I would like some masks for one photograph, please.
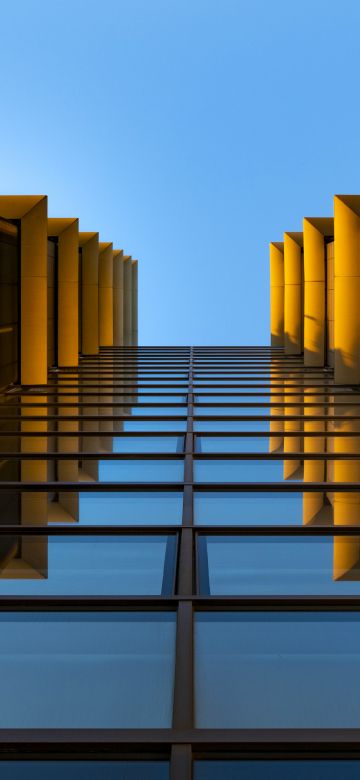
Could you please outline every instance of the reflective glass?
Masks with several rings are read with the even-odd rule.
[[[194,491],[194,510],[195,524],[201,525],[303,525],[303,493],[267,492],[238,492],[234,491],[224,492],[218,492]]]
[[[261,760],[195,760],[194,765],[194,780],[291,780],[329,780],[358,780],[360,772],[360,761],[331,759],[332,760],[274,760],[265,759]]]
[[[253,403],[257,402],[262,403],[266,403],[271,401],[271,393],[260,394],[245,395],[240,394],[236,395],[235,394],[229,395],[195,395],[195,403],[231,403]]]
[[[278,537],[262,536],[199,536],[198,541],[201,592],[219,595],[343,595],[360,594],[360,577],[359,560],[360,536],[313,537],[296,535]]]
[[[126,491],[122,492],[100,493],[95,491],[80,494],[79,508],[80,522],[85,525],[117,525],[121,526],[128,525],[180,525],[182,520],[183,493],[170,491],[147,492],[143,491],[135,492]]]
[[[358,704],[360,693],[360,614],[355,612],[273,612],[264,613],[234,612],[197,613],[195,621],[195,677],[196,727],[208,728],[358,728],[360,724],[360,710]]]
[[[141,403],[186,403],[187,399],[187,395],[159,395],[139,394],[136,399],[132,398],[129,400]]]
[[[195,419],[193,424],[194,432],[244,432],[248,431],[253,432],[270,432],[270,420],[197,420]]]
[[[164,761],[101,761],[93,760],[61,761],[48,760],[42,761],[31,760],[15,761],[0,761],[0,772],[2,780],[50,780],[99,780],[169,780],[169,763]]]
[[[175,564],[176,536],[170,536],[48,536],[44,535],[24,536],[0,536],[0,595],[92,595],[96,596],[169,594],[172,590]]]
[[[186,432],[187,426],[187,420],[160,420],[123,420],[122,423],[123,431],[128,433],[135,432],[151,431],[158,432],[166,431],[175,432]]]
[[[248,452],[268,453],[270,450],[270,438],[266,436],[259,437],[255,436],[248,436],[218,436],[214,437],[208,436],[196,436],[195,441],[196,452],[209,453],[235,453]]]
[[[282,482],[287,461],[283,460],[227,460],[194,460],[194,481],[199,482]],[[293,477],[288,477],[286,481],[289,482],[296,480],[297,471]]]
[[[271,406],[263,407],[252,405],[251,407],[241,406],[203,406],[205,407],[197,406],[194,407],[194,414],[198,416],[213,416],[217,417],[222,416],[261,416],[268,417],[271,413]]]
[[[108,482],[179,482],[183,480],[184,467],[183,460],[145,460],[135,459],[133,460],[99,461],[99,481]]]
[[[187,414],[187,406],[169,406],[165,407],[147,406],[133,406],[129,408],[129,413],[134,416],[149,416],[153,417],[158,416],[183,416]]]
[[[159,437],[153,436],[147,436],[143,437],[137,436],[120,436],[113,439],[113,452],[118,453],[169,453],[179,453],[184,451],[184,436],[163,436]]]
[[[8,704],[0,710],[0,728],[166,728],[171,726],[176,622],[176,613],[152,612],[67,612],[29,612],[25,613],[4,613],[0,615],[0,669],[3,700]]]

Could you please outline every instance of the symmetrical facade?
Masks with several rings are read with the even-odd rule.
[[[351,286],[349,268],[355,279],[357,264],[339,260],[340,247],[350,249],[357,229],[352,216],[345,219],[342,198],[340,227],[332,220],[305,220],[303,233],[285,233],[284,242],[271,244],[271,347],[141,347],[106,343],[115,331],[118,339],[133,340],[136,294],[125,298],[120,318],[114,290],[123,290],[134,265],[93,233],[79,234],[82,303],[78,303],[78,341],[68,366],[55,359],[57,347],[48,337],[46,383],[8,382],[1,395],[0,568],[0,774],[6,780],[61,778],[81,780],[274,780],[342,777],[351,780],[359,776],[360,695],[360,452],[359,382],[347,381],[356,363],[356,316],[351,310],[337,326],[339,307],[335,299]],[[59,309],[80,299],[48,274],[46,287],[58,289],[58,302],[50,319],[59,322]],[[51,235],[60,237],[68,230],[66,247],[74,241],[74,221],[53,225]],[[63,285],[75,283],[64,270]],[[94,273],[96,255],[101,271]]]

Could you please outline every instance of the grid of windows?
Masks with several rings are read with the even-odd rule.
[[[12,388],[1,396],[0,423],[1,468],[0,497],[0,673],[4,706],[0,713],[0,737],[3,777],[15,778],[61,771],[58,776],[147,777],[195,778],[280,776],[288,764],[294,777],[325,775],[330,757],[345,777],[358,773],[360,638],[360,391],[333,385],[332,371],[304,368],[301,358],[289,358],[276,348],[130,348],[102,348],[100,356],[82,358],[78,369],[52,369],[47,387]]]

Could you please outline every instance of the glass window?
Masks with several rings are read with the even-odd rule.
[[[139,394],[135,400],[133,397],[129,400],[144,403],[187,403],[187,395],[178,395],[170,394],[172,395],[167,395]],[[122,398],[125,400],[125,397]]]
[[[270,450],[270,437],[266,436],[259,437],[255,436],[245,436],[196,436],[195,441],[195,446],[196,452],[209,453],[223,453],[260,452],[268,453]]]
[[[358,728],[360,724],[360,710],[358,704],[360,692],[360,614],[333,612],[273,612],[262,613],[230,612],[197,613],[195,621],[195,676],[196,726],[206,728]]]
[[[164,761],[142,761],[138,760],[132,761],[101,761],[92,759],[91,761],[82,760],[72,761],[67,760],[61,761],[48,760],[42,761],[30,760],[16,761],[0,761],[0,771],[2,780],[49,780],[50,776],[54,780],[169,780],[169,763]]]
[[[176,432],[186,432],[187,426],[187,420],[160,420],[123,420],[121,423],[124,431],[129,433],[134,432],[150,431],[159,432],[165,431]]]
[[[145,460],[135,459],[133,460],[99,461],[99,481],[110,482],[178,482],[183,481],[184,464],[182,459],[174,460]]]
[[[187,406],[172,406],[163,407],[149,406],[134,406],[128,407],[129,413],[134,416],[149,416],[153,417],[158,416],[185,416],[187,413]]]
[[[121,492],[101,493],[95,492],[80,493],[79,511],[81,523],[85,525],[173,525],[181,525],[182,519],[183,492],[167,491],[148,492],[144,491],[134,492],[127,491]]]
[[[272,760],[264,759],[262,760],[195,760],[194,765],[194,780],[291,780],[330,780],[336,780],[340,777],[344,780],[357,780],[360,772],[360,762],[355,760],[340,760],[336,759],[326,760]]]
[[[176,536],[78,536],[15,535],[0,537],[0,595],[92,595],[97,596],[120,595],[165,595],[172,594],[175,568]]]
[[[195,395],[195,403],[233,403],[254,403],[258,402],[263,403],[271,402],[271,393],[265,393],[263,394],[256,394],[248,395],[244,394],[218,395]]]
[[[218,595],[356,595],[360,593],[360,536],[301,536],[198,536],[200,592],[205,594]]]
[[[198,416],[213,416],[217,417],[222,416],[262,416],[266,417],[270,415],[271,411],[271,406],[264,407],[258,406],[253,405],[248,407],[244,406],[194,406],[194,414]]]
[[[194,481],[201,482],[282,482],[284,477],[284,468],[286,468],[287,460],[225,460],[194,460]],[[291,482],[300,478],[297,470],[294,475],[287,478],[286,482]]]
[[[3,701],[8,705],[0,710],[0,728],[167,728],[171,726],[176,622],[176,613],[154,612],[91,612],[81,613],[28,612],[24,613],[2,613],[0,617],[0,669]]]
[[[118,453],[175,453],[180,453],[184,451],[184,436],[146,436],[142,437],[138,436],[120,436],[113,439],[113,452]]]
[[[286,492],[240,492],[232,491],[226,492],[215,491],[211,492],[195,491],[194,496],[194,508],[195,524],[201,525],[303,525],[303,494]]]
[[[193,425],[195,432],[247,432],[270,432],[270,420],[196,420],[195,418]]]

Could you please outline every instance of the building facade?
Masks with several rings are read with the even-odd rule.
[[[305,220],[303,233],[285,233],[284,241],[271,244],[271,347],[137,347],[133,342],[136,295],[124,296],[121,320],[114,290],[124,290],[135,266],[93,233],[79,234],[82,261],[71,299],[79,314],[74,352],[68,364],[59,362],[59,342],[47,337],[46,382],[21,382],[11,360],[1,396],[0,569],[0,773],[5,780],[61,780],[225,780],[358,778],[360,766],[360,613],[359,382],[355,382],[357,326],[355,313],[346,310],[345,324],[336,324],[340,309],[335,298],[350,288],[358,267],[340,251],[356,254],[357,217],[344,213],[342,198],[340,228],[335,220]],[[47,333],[60,326],[59,271],[48,274],[45,289],[55,302]],[[73,220],[66,226],[52,225],[52,237],[75,229]],[[111,308],[113,333],[122,331],[123,344],[105,343],[111,335]],[[21,342],[21,370],[32,368]],[[23,330],[23,321],[14,307],[12,327]],[[95,256],[102,269],[95,275]]]

